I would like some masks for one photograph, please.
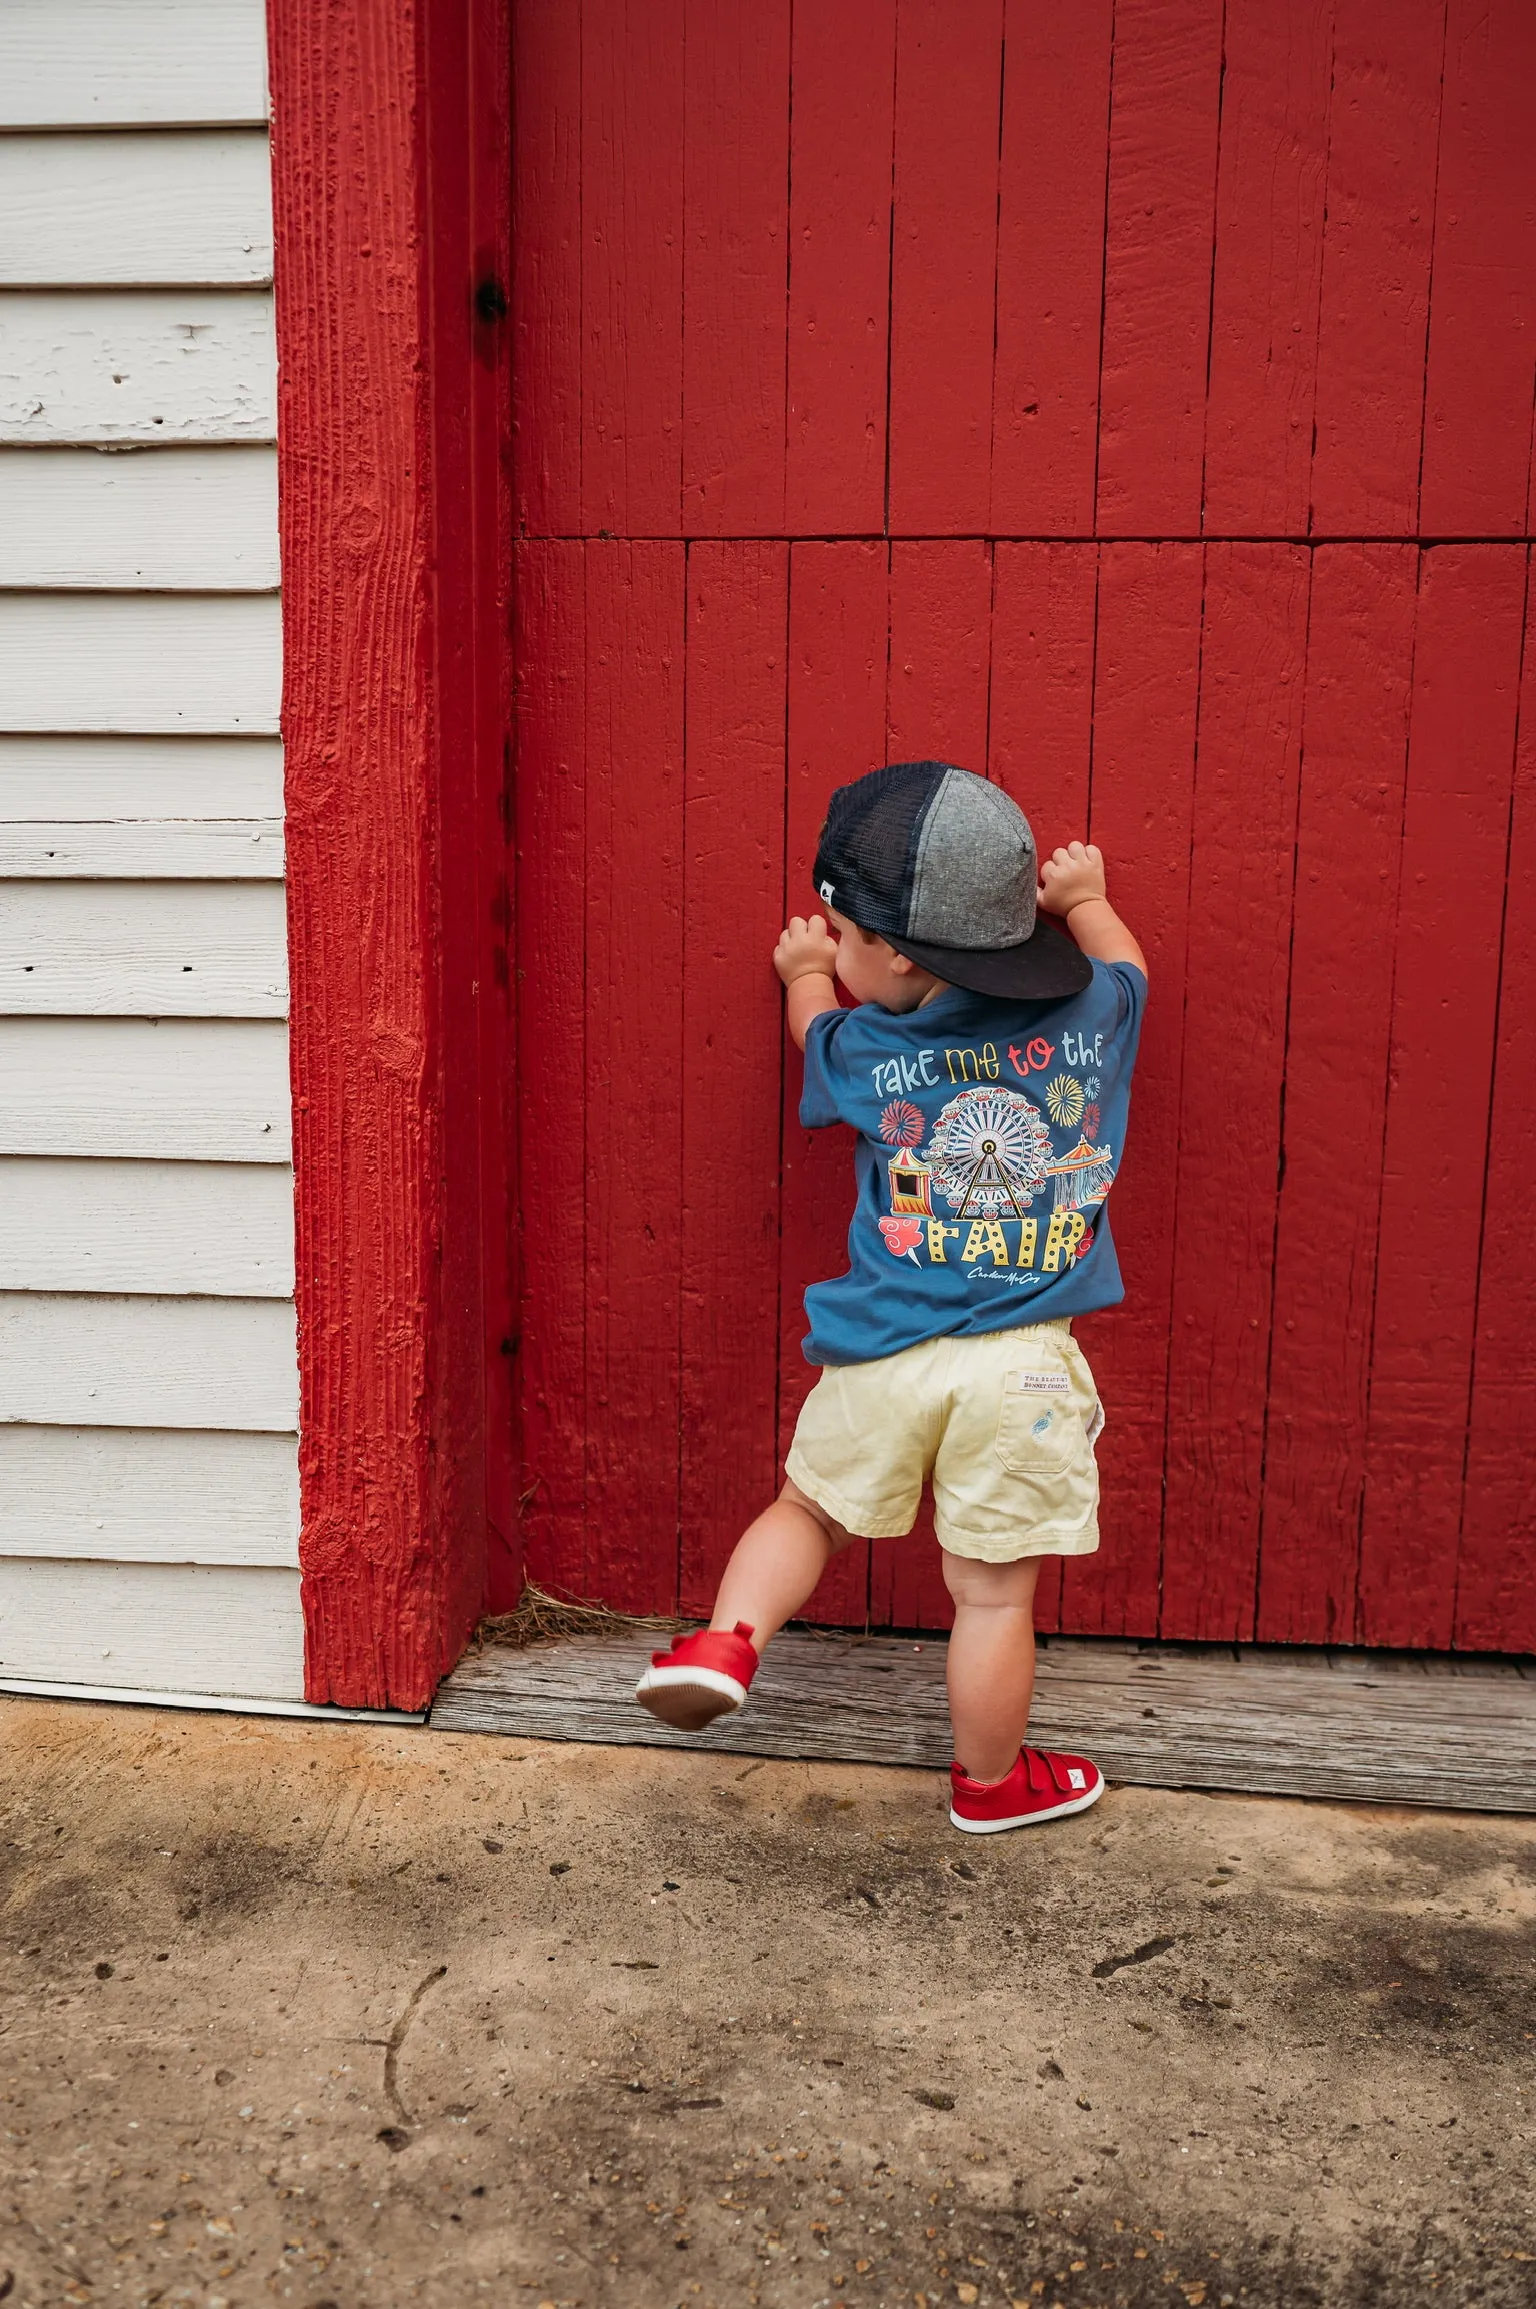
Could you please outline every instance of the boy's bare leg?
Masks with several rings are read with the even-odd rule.
[[[724,1573],[710,1625],[714,1630],[730,1630],[740,1621],[753,1629],[753,1646],[760,1655],[770,1639],[809,1599],[831,1559],[853,1537],[792,1482],[787,1481],[778,1499],[755,1520],[738,1542]]]
[[[989,1563],[942,1552],[943,1576],[956,1608],[947,1661],[948,1692],[956,1757],[969,1778],[994,1783],[1010,1772],[1018,1756],[1029,1719],[1035,1668],[1033,1601],[1042,1558],[1034,1557],[1008,1563]]]

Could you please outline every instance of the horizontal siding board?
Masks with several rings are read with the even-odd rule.
[[[280,1434],[14,1425],[0,1426],[0,1556],[92,1558],[132,1561],[297,1567],[299,1515],[296,1439]]]
[[[0,1419],[53,1425],[231,1429],[240,1431],[293,1432],[298,1414],[294,1309],[283,1301],[23,1293],[0,1293]]]
[[[186,289],[174,290],[0,290],[0,442],[59,443],[275,442],[276,357],[271,294],[261,289]]]
[[[279,583],[276,452],[267,447],[146,450],[0,449],[0,587],[222,592],[272,591]]]
[[[265,121],[267,110],[265,14],[262,0],[6,0],[0,11],[0,127],[135,126],[165,123],[253,124]]]
[[[277,1166],[37,1157],[0,1158],[0,1290],[290,1297],[293,1291],[293,1211],[291,1171]]]
[[[283,809],[283,750],[275,739],[16,735],[0,735],[0,822],[139,820],[263,820],[280,817]]]
[[[0,877],[86,879],[282,880],[284,871],[283,825],[280,819],[204,823],[141,821],[97,823],[28,821],[16,826],[0,823]]]
[[[283,889],[272,883],[17,882],[0,885],[0,1015],[281,1018],[286,1012],[286,928]]]
[[[119,1019],[0,1019],[0,1153],[285,1164],[291,1159],[291,1113],[287,1029],[282,1023]]]
[[[268,139],[263,129],[239,131],[0,136],[0,285],[254,285],[270,283],[272,273],[272,209]]]
[[[238,1567],[0,1559],[0,1675],[145,1690],[193,1690],[232,1696],[300,1699],[303,1692],[303,1631],[297,1571]]]
[[[274,595],[0,594],[0,720],[14,732],[273,735],[278,725],[281,656],[280,607]]]

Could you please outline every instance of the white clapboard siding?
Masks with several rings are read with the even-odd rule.
[[[37,1426],[0,1424],[0,1556],[107,1558],[135,1561],[297,1566],[299,1513],[296,1441],[291,1435],[163,1430]]]
[[[273,277],[270,162],[265,131],[0,135],[0,286],[266,284]]]
[[[288,1298],[293,1292],[293,1213],[291,1172],[278,1166],[18,1157],[0,1159],[0,1290],[177,1294]]]
[[[270,291],[188,289],[176,290],[7,290],[0,293],[0,441],[19,443],[271,442],[275,440],[276,356]]]
[[[0,877],[281,880],[284,871],[282,752],[277,740],[0,735]]]
[[[0,1419],[46,1424],[293,1431],[297,1421],[297,1372],[294,1310],[284,1301],[65,1294],[0,1293]]]
[[[0,588],[136,589],[214,592],[272,591],[279,583],[276,452],[263,446],[154,450],[0,449]]]
[[[278,818],[257,821],[57,823],[29,821],[16,826],[0,822],[0,877],[91,878],[141,879],[150,876],[207,879],[283,880],[284,869],[283,825]]]
[[[274,1018],[287,1014],[285,892],[274,883],[14,882],[0,884],[0,1015]]]
[[[256,124],[265,121],[267,109],[265,16],[262,0],[0,0],[0,127],[133,126],[161,123]]]
[[[303,1628],[297,1571],[171,1564],[58,1562],[0,1558],[0,1676],[145,1690],[165,1689],[257,1698],[303,1698]]]
[[[280,602],[272,595],[0,593],[0,722],[14,732],[269,734],[277,731],[281,680]]]
[[[0,1153],[285,1164],[291,1160],[291,1103],[286,1026],[278,1022],[0,1017]]]

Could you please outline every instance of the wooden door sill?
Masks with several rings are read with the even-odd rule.
[[[1142,1785],[1536,1813],[1536,1661],[1273,1647],[1168,1645],[1058,1637],[1041,1640],[1032,1740],[1092,1754],[1111,1781]],[[692,1736],[660,1727],[631,1697],[635,1678],[660,1639],[649,1632],[471,1652],[444,1682],[430,1713],[432,1729],[805,1760],[944,1768],[951,1754],[944,1686],[945,1639],[863,1636],[793,1630],[778,1638],[767,1655],[746,1710]]]

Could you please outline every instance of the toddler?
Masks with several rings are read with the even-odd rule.
[[[999,787],[953,765],[922,761],[882,767],[833,794],[813,873],[826,916],[792,919],[774,949],[791,1034],[804,1053],[803,1124],[849,1123],[859,1136],[848,1273],[808,1290],[806,1358],[823,1369],[798,1421],[781,1495],[745,1532],[727,1565],[710,1628],[677,1639],[640,1678],[636,1698],[664,1723],[691,1730],[743,1705],[765,1644],[808,1600],[832,1556],[856,1537],[885,1538],[911,1531],[925,1482],[931,1484],[945,1580],[956,1609],[946,1668],[954,1742],[950,1818],[960,1830],[992,1833],[1084,1810],[1102,1794],[1103,1776],[1089,1759],[1024,1746],[1034,1675],[1033,1596],[1042,1558],[1096,1550],[1098,1483],[1093,1447],[1104,1422],[1092,1375],[1071,1334],[1071,1318],[1124,1296],[1105,1201],[1122,1158],[1130,1080],[1147,985],[1142,950],[1108,903],[1101,852],[1076,841],[1039,864],[1028,820]],[[858,1007],[839,1006],[838,980]]]

